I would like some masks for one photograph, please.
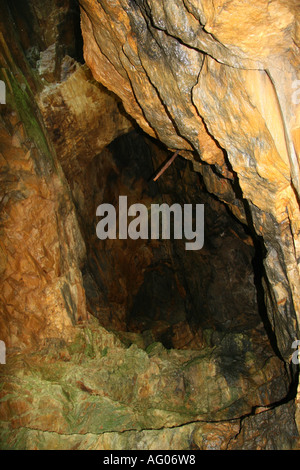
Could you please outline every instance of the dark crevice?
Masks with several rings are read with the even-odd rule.
[[[265,298],[266,294],[263,285],[263,280],[267,283],[267,278],[264,266],[264,261],[267,252],[264,243],[263,237],[257,235],[254,226],[253,219],[249,203],[243,196],[242,190],[239,184],[239,179],[237,174],[233,169],[225,151],[226,162],[228,167],[234,176],[232,186],[237,199],[241,201],[243,205],[247,223],[245,230],[248,231],[253,241],[255,249],[255,254],[252,261],[254,274],[254,279],[257,295],[257,302],[260,315],[274,351],[279,358],[283,360],[282,356],[278,347],[276,336],[269,319]]]

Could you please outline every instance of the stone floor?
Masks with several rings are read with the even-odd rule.
[[[201,350],[181,350],[167,349],[160,343],[153,343],[145,349],[141,335],[132,335],[122,342],[115,333],[104,330],[94,318],[89,324],[78,328],[77,339],[73,343],[52,342],[37,353],[8,355],[7,365],[1,367],[0,410],[0,449],[158,449],[289,449],[295,446],[297,433],[293,418],[293,403],[280,404],[287,394],[287,379],[283,364],[262,339],[240,334],[229,334],[219,337],[211,331],[206,331],[207,345]]]

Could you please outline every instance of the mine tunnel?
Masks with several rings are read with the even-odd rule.
[[[291,1],[282,10],[290,24],[283,31],[274,12],[252,23],[256,2],[234,2],[219,13],[208,11],[205,2],[158,2],[152,1],[60,0],[10,0],[1,2],[0,79],[6,90],[5,100],[1,100],[0,142],[1,182],[0,309],[0,419],[0,449],[161,450],[290,450],[299,448],[298,336],[299,332],[299,201],[296,168],[300,124],[295,99],[287,93],[291,78],[297,81],[297,42],[291,33],[298,20]],[[154,206],[181,207],[182,220],[187,205],[193,208],[191,231],[197,226],[195,207],[203,206],[204,242],[199,249],[187,249],[187,239],[183,236],[151,236],[151,211]],[[126,196],[128,205],[141,204],[146,210],[148,237],[119,236],[120,197]],[[233,26],[235,15],[271,45],[286,68],[285,88],[278,84],[281,78],[272,66],[273,52],[260,57],[261,49],[236,27],[228,38],[227,13]],[[97,209],[104,204],[115,208],[116,236],[99,238]],[[283,53],[274,32],[288,44]],[[289,112],[282,104],[284,98],[290,105]],[[127,225],[135,218],[126,214]]]
[[[156,168],[160,168],[168,157],[168,152],[157,142],[149,139],[141,132],[135,130],[114,140],[100,156],[95,157],[87,169],[83,180],[87,186],[82,188],[82,194],[92,194],[93,198],[83,198],[80,214],[88,252],[86,264],[83,271],[83,280],[90,312],[98,318],[103,326],[126,332],[149,334],[148,342],[161,341],[165,347],[192,349],[203,347],[203,330],[241,332],[262,326],[264,305],[258,297],[260,277],[259,265],[255,266],[255,247],[249,231],[231,215],[224,205],[206,191],[202,178],[191,167],[190,162],[180,158],[154,183],[153,178]],[[98,240],[95,230],[95,216],[98,203],[109,203],[118,208],[119,195],[127,195],[128,204],[138,201],[148,208],[155,203],[181,204],[205,204],[205,244],[201,250],[186,250],[184,239],[133,240],[129,237],[125,240],[116,239]]]

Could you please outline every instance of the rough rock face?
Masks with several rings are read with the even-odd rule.
[[[274,356],[270,348],[262,351],[260,338],[256,345],[247,335],[239,334],[223,338],[215,346],[198,351],[165,350],[160,343],[154,343],[144,351],[135,345],[127,348],[112,334],[91,322],[88,328],[78,329],[77,339],[67,346],[53,344],[52,348],[25,356],[13,358],[6,370],[2,369],[1,378],[3,385],[0,394],[0,415],[2,448],[27,449],[72,449],[76,448],[95,449],[186,449],[240,447],[239,427],[240,417],[249,415],[256,409],[272,421],[272,409],[262,407],[280,400],[287,394],[282,361]],[[298,435],[292,419],[287,422],[281,421],[282,438],[277,440],[276,448],[292,448]],[[260,439],[257,426],[243,422],[242,433],[253,433],[257,439],[249,442],[249,447],[256,448],[275,445],[277,437]],[[283,410],[283,421],[293,414],[289,407],[279,407],[276,412],[279,419]],[[262,428],[265,421],[263,415],[259,415]]]
[[[241,2],[234,0],[228,2],[192,1],[120,0],[113,3],[106,1],[82,0],[82,28],[84,40],[84,56],[96,79],[120,96],[127,112],[132,115],[145,131],[157,137],[170,148],[181,150],[183,155],[194,161],[194,165],[204,176],[209,190],[225,201],[239,218],[247,223],[263,241],[266,250],[264,284],[269,317],[282,355],[289,362],[292,341],[299,336],[299,248],[299,131],[300,115],[295,88],[299,82],[299,11],[294,1],[283,2],[279,0],[271,3],[265,0]],[[205,162],[213,166],[214,172],[208,171]]]
[[[9,349],[38,348],[53,338],[71,340],[74,333],[74,325],[87,319],[86,300],[81,269],[85,264],[86,250],[67,178],[75,175],[81,162],[80,157],[84,156],[87,165],[89,161],[89,144],[93,143],[92,158],[118,135],[131,129],[132,123],[119,112],[117,100],[92,79],[90,72],[68,55],[62,59],[50,81],[46,81],[53,62],[57,63],[62,51],[59,17],[63,23],[68,18],[70,5],[66,5],[58,10],[51,6],[51,19],[40,47],[48,47],[42,55],[50,60],[44,62],[43,73],[40,64],[36,65],[39,75],[31,69],[23,49],[29,54],[31,42],[24,33],[31,28],[23,17],[21,49],[9,11],[3,3],[1,17],[7,20],[0,26],[4,34],[1,43],[1,79],[5,80],[7,91],[7,105],[1,108],[1,249],[0,253],[1,291],[1,309],[0,324],[1,338]],[[42,15],[47,15],[42,3],[31,5],[40,21]],[[65,51],[74,53],[74,46],[68,46],[63,35]],[[38,23],[30,33],[34,38]],[[11,44],[18,44],[15,48],[10,52]],[[89,132],[90,140],[86,141],[85,137]],[[59,155],[63,170],[56,156]],[[43,122],[41,111],[46,118]],[[49,46],[54,41],[55,47]]]
[[[62,63],[63,80],[54,86],[46,87],[39,96],[38,102],[48,131],[65,174],[72,189],[76,175],[81,175],[84,167],[109,144],[120,135],[132,129],[132,123],[119,110],[120,103],[117,102],[116,97],[103,88],[94,80],[88,68],[66,57]]]
[[[7,346],[19,349],[34,345],[38,348],[46,338],[59,336],[66,339],[72,336],[72,327],[78,319],[86,318],[85,294],[83,288],[80,267],[85,255],[85,247],[81,237],[72,201],[63,176],[52,160],[51,150],[45,147],[43,154],[35,141],[28,141],[23,125],[18,115],[12,111],[6,116],[4,128],[2,120],[1,133],[2,205],[1,228],[2,237],[1,250],[1,314],[0,323],[1,337]],[[39,122],[35,121],[37,135],[47,147]]]
[[[18,350],[30,347],[39,348],[49,338],[60,337],[71,341],[76,321],[86,319],[85,293],[82,284],[82,276],[80,268],[85,256],[85,247],[79,228],[74,206],[66,180],[57,161],[54,150],[48,138],[26,78],[8,53],[7,45],[3,43],[2,63],[4,68],[0,78],[5,79],[8,88],[7,103],[1,117],[1,140],[0,147],[1,169],[1,243],[0,254],[1,292],[0,296],[1,308],[0,324],[1,338],[9,348]]]

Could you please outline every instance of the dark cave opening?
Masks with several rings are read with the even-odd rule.
[[[87,247],[87,261],[83,271],[84,284],[89,310],[104,327],[116,331],[130,342],[137,335],[141,335],[146,345],[159,340],[166,348],[185,349],[200,349],[208,344],[214,344],[227,334],[250,334],[267,341],[266,321],[264,301],[260,290],[261,264],[257,262],[258,253],[250,231],[234,218],[222,202],[207,192],[201,176],[192,170],[190,162],[179,156],[156,183],[152,178],[155,172],[170,155],[161,144],[143,134],[140,130],[135,130],[116,139],[84,169],[84,174],[77,177],[71,184],[82,197],[75,201]],[[96,235],[96,209],[99,204],[108,203],[118,207],[118,197],[126,194],[129,204],[142,203],[149,207],[152,203],[185,204],[205,204],[205,242],[202,250],[192,251],[185,250],[184,240],[130,240],[99,240]]]
[[[251,227],[245,226],[234,217],[225,204],[207,191],[202,176],[194,171],[190,162],[179,156],[157,181],[153,182],[153,176],[171,154],[163,145],[137,129],[115,139],[103,152],[95,157],[80,175],[75,176],[70,186],[77,189],[72,193],[82,196],[75,201],[87,249],[87,260],[82,272],[88,310],[90,314],[98,319],[101,326],[114,333],[129,347],[134,344],[146,350],[159,343],[168,350],[202,351],[206,348],[216,348],[220,352],[219,371],[232,386],[241,375],[245,377],[249,374],[247,363],[249,355],[254,354],[257,368],[274,354],[282,361],[267,314],[263,283],[264,276],[262,240],[257,239]],[[117,208],[119,195],[127,196],[128,204],[141,203],[148,207],[153,203],[182,204],[205,204],[205,241],[202,250],[185,251],[185,240],[170,239],[124,240],[115,239],[99,240],[96,235],[96,209],[99,204],[108,203]],[[293,365],[284,367],[284,379],[279,379],[277,392],[271,400],[273,406],[288,402],[296,396],[298,368]]]
[[[69,0],[65,1],[57,0],[52,0],[46,3],[38,0],[34,2],[30,2],[21,0],[11,0],[9,3],[9,11],[13,23],[18,33],[18,39],[29,63],[32,68],[37,68],[41,53],[43,54],[49,48],[55,44],[55,55],[52,57],[55,62],[55,71],[51,81],[58,80],[63,59],[67,56],[82,64],[84,63],[83,50],[83,41],[80,23],[80,9],[78,0]]]

